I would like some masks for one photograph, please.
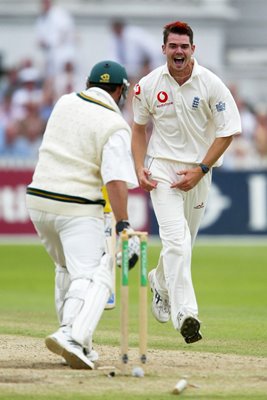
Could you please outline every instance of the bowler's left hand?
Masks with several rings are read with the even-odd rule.
[[[204,175],[200,167],[199,166],[197,167],[185,170],[178,171],[176,174],[181,178],[174,182],[173,182],[170,187],[172,188],[176,188],[181,190],[187,192],[195,187]]]

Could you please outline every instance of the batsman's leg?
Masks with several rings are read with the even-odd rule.
[[[110,256],[107,254],[101,258],[101,263],[97,271],[92,277],[89,289],[84,294],[83,302],[80,304],[80,308],[75,309],[75,316],[73,320],[71,333],[74,340],[87,349],[90,345],[90,338],[92,337],[103,312],[108,298],[110,295],[112,287],[111,271],[112,267],[112,261]],[[73,302],[73,298],[69,299],[76,308],[75,303]]]
[[[68,292],[70,285],[71,281],[70,280],[70,276],[67,270],[67,268],[56,264],[55,273],[55,302],[56,310],[59,322],[61,324],[63,316],[63,309],[66,293]]]

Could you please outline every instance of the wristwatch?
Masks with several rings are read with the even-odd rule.
[[[203,173],[206,174],[208,173],[210,169],[206,164],[200,163],[199,165]]]

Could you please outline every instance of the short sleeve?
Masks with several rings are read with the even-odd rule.
[[[149,122],[150,116],[149,107],[145,98],[144,87],[141,83],[140,81],[139,83],[135,85],[134,90],[134,94],[132,102],[134,119],[134,122],[141,125],[145,125]]]
[[[119,130],[110,137],[108,141],[105,145],[103,150],[101,170],[102,179],[104,184],[114,180],[121,180],[126,182],[129,188],[133,188],[138,187],[138,182],[135,171],[132,157],[131,150],[130,136],[128,131],[124,130]]]
[[[241,120],[239,112],[237,106],[233,97],[229,89],[220,81],[218,81],[215,88],[214,93],[210,99],[210,105],[213,116],[213,120],[215,127],[216,137],[224,137],[233,135],[241,132]]]

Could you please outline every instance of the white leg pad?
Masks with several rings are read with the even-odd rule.
[[[56,266],[55,275],[55,303],[58,319],[61,325],[63,318],[63,309],[65,298],[66,295],[70,287],[71,282],[69,274],[66,268],[67,267]]]
[[[112,258],[109,254],[105,254],[101,259],[101,263],[93,277],[89,288],[84,298],[84,303],[79,313],[77,313],[72,325],[72,329],[71,334],[74,340],[86,348],[90,348],[90,341],[101,317],[108,299],[112,291]]]
[[[84,304],[87,293],[89,292],[92,281],[87,278],[79,278],[73,280],[70,285],[69,289],[65,297],[65,301],[64,301],[62,321],[61,326],[72,326],[73,322],[75,318],[81,310]]]

